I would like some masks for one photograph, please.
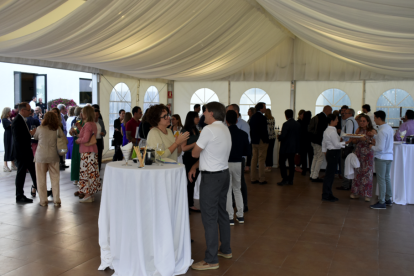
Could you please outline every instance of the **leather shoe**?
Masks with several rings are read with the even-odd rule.
[[[260,183],[260,182],[256,180],[257,181],[252,181],[251,184],[256,184]]]
[[[293,181],[289,181],[287,185],[293,185]]]
[[[28,198],[25,196],[21,196],[20,198],[16,198],[16,202],[19,203],[33,203],[33,200]]]
[[[323,179],[319,178],[313,179],[311,177],[311,182],[315,182],[319,183],[323,182]]]
[[[342,190],[347,191],[351,189],[352,188],[345,188],[341,186],[342,187],[338,187],[335,189],[340,190]]]
[[[261,185],[267,184],[267,181],[262,181],[264,182],[259,182],[260,186]]]
[[[322,198],[322,201],[335,202],[336,202],[336,200],[331,198]]]
[[[339,200],[337,197],[333,196],[330,197],[330,198],[336,201],[340,201]]]
[[[288,181],[283,180],[280,182],[276,184],[280,186],[287,185],[288,185]]]

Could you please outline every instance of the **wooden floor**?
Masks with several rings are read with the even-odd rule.
[[[349,200],[349,192],[339,191],[334,193],[340,200],[335,203],[321,202],[321,184],[309,183],[308,178],[296,173],[293,186],[280,187],[276,185],[280,178],[279,170],[275,169],[267,175],[269,184],[262,186],[249,184],[249,174],[245,174],[248,181],[249,210],[245,215],[245,224],[232,226],[231,243],[233,254],[233,259],[220,259],[220,268],[216,270],[197,272],[190,269],[186,275],[223,275],[256,276],[277,275],[288,276],[292,275],[367,276],[392,276],[414,275],[414,244],[413,233],[414,206],[400,206],[396,205],[381,211],[369,209],[369,204],[361,200]],[[51,202],[48,208],[40,207],[36,196],[33,204],[19,205],[15,203],[14,173],[0,173],[0,275],[41,276],[62,275],[66,276],[101,275],[113,275],[113,270],[97,271],[100,262],[97,224],[100,202],[99,198],[92,204],[79,204],[73,194],[77,188],[70,182],[68,170],[61,174],[61,194],[62,206],[56,209]],[[196,241],[192,244],[192,255],[195,262],[203,259],[205,247],[204,232],[200,214],[191,212],[190,221],[192,238]],[[31,178],[27,175],[25,190],[26,195],[30,195]],[[335,186],[339,186],[340,180],[336,179]]]

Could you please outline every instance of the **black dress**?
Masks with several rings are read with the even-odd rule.
[[[12,149],[13,145],[12,142],[12,138],[11,123],[12,123],[9,119],[3,118],[2,121],[3,128],[5,129],[4,136],[4,152],[5,150],[4,157],[4,161],[14,161],[14,157],[12,155]]]

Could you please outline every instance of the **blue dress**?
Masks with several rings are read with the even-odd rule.
[[[123,137],[122,144],[122,146],[124,146],[129,143],[129,142],[126,135],[126,130],[124,124],[122,123],[121,125]]]

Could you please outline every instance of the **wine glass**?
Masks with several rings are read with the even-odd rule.
[[[163,166],[162,162],[161,157],[165,152],[165,147],[163,143],[158,143],[157,145],[156,152],[159,157],[159,159],[161,166]]]

